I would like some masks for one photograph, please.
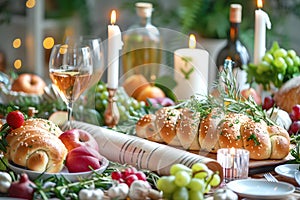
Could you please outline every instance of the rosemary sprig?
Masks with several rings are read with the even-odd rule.
[[[35,180],[36,188],[35,187],[34,199],[44,199],[44,200],[55,197],[61,199],[78,199],[78,194],[81,189],[90,188],[101,188],[105,190],[112,186],[116,183],[110,178],[109,173],[105,172],[106,173],[100,174],[94,171],[92,178],[79,180],[78,182],[71,182],[66,178],[62,176],[58,177],[59,176],[52,176],[47,179],[39,179]]]
[[[296,135],[291,135],[290,140],[291,144],[295,144],[295,148],[294,146],[290,151],[291,154],[295,159],[289,162],[290,163],[300,163],[300,135],[298,134],[294,134]]]
[[[268,117],[266,113],[254,100],[250,95],[248,99],[243,98],[241,94],[237,83],[236,78],[231,69],[233,65],[233,62],[227,59],[224,64],[224,70],[219,73],[219,81],[214,83],[214,87],[219,95],[218,97],[210,95],[204,98],[200,98],[195,96],[183,103],[183,106],[187,107],[195,111],[200,113],[201,118],[205,118],[213,109],[218,109],[226,114],[231,112],[236,113],[243,113],[247,115],[252,119],[257,122],[261,120],[265,121],[269,125],[274,125],[275,123]]]

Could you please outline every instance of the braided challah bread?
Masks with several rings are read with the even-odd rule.
[[[283,159],[289,154],[290,140],[288,132],[282,127],[275,125],[268,125],[262,120],[254,120],[245,114],[229,112],[224,113],[221,109],[213,109],[207,116],[200,120],[200,114],[187,109],[178,109],[167,107],[169,108],[163,108],[157,111],[153,117],[153,114],[147,114],[152,116],[152,120],[148,120],[146,123],[151,124],[151,127],[156,127],[150,129],[145,126],[144,117],[139,120],[136,126],[136,135],[145,138],[153,135],[154,133],[148,133],[154,130],[156,136],[150,139],[158,138],[157,142],[161,142],[162,139],[167,144],[191,150],[200,150],[215,153],[221,148],[243,148],[249,150],[251,159],[261,160],[268,159]],[[140,125],[143,120],[143,126]]]
[[[59,128],[50,121],[41,119],[30,119],[25,121],[23,125],[19,128],[13,130],[8,134],[6,138],[8,145],[6,156],[8,160],[18,165],[34,171],[55,173],[60,171],[63,167],[65,158],[67,154],[67,150],[63,143],[58,137],[62,132]]]

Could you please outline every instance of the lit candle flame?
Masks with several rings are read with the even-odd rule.
[[[189,41],[189,48],[194,48],[192,49],[196,48],[196,39],[194,34],[190,34]]]
[[[116,21],[116,11],[114,10],[112,10],[111,15],[111,24],[114,25]]]
[[[257,0],[257,6],[259,9],[263,7],[263,1],[261,0]]]

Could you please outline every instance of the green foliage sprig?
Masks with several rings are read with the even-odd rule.
[[[110,162],[110,166],[102,173],[100,174],[94,171],[92,177],[88,178],[82,179],[76,182],[71,182],[63,176],[52,176],[46,179],[38,178],[33,182],[37,185],[36,186],[34,195],[34,199],[42,199],[44,200],[52,198],[67,199],[79,199],[78,194],[81,189],[95,188],[99,188],[103,190],[106,190],[115,185],[117,185],[116,181],[111,179],[111,172],[124,169],[129,166],[113,162]],[[155,188],[156,182],[160,176],[148,170],[141,170],[146,174],[147,180],[153,188]]]
[[[229,112],[238,113],[243,113],[245,114],[255,121],[259,121],[261,120],[265,121],[269,125],[273,125],[275,124],[267,115],[260,105],[258,105],[250,95],[248,99],[243,98],[238,88],[236,78],[231,69],[233,61],[227,59],[224,64],[224,70],[219,74],[219,78],[220,82],[215,82],[215,87],[220,97],[217,97],[210,95],[206,97],[202,98],[196,95],[187,101],[182,103],[182,107],[187,107],[201,114],[201,118],[205,118],[213,109],[218,109],[225,113],[231,113]]]
[[[295,145],[293,146],[295,147],[291,148],[290,153],[294,158],[295,159],[288,162],[291,163],[298,163],[299,165],[300,161],[300,137],[299,133],[297,134],[291,135],[290,138],[291,138],[290,140],[291,144]]]

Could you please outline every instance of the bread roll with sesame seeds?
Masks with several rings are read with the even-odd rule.
[[[215,109],[203,119],[200,124],[199,133],[199,143],[201,147],[202,150],[210,152],[216,153],[219,148],[220,148],[219,143],[219,135],[218,130],[220,122],[224,119],[224,113],[219,109]]]
[[[238,148],[242,148],[244,147],[242,137],[240,131],[241,124],[250,119],[247,115],[235,113],[230,113],[225,116],[224,120],[222,120],[217,131],[218,132],[219,140],[219,144],[220,148],[233,148],[231,147]]]
[[[181,146],[180,142],[177,136],[176,130],[176,126],[177,120],[180,114],[180,111],[174,108],[168,107],[164,107],[155,112],[156,118],[156,124],[161,137],[165,143],[166,143],[173,146]]]
[[[200,121],[200,113],[198,113],[194,112],[189,109],[185,108],[181,108],[183,109],[179,109],[180,113],[178,120],[177,119],[176,130],[177,136],[179,140],[181,145],[184,149],[195,150],[200,150],[200,146],[198,141],[198,137],[199,133],[198,133]]]
[[[267,125],[264,121],[256,122],[254,120],[250,119],[241,124],[240,130],[242,137],[244,149],[248,150],[250,154],[249,155],[250,159],[262,160],[271,158],[270,157],[272,148],[271,145],[271,141],[268,130]]]
[[[149,114],[140,119],[140,120],[137,124],[136,131],[138,136],[152,140],[152,141],[161,142],[161,138],[167,144],[190,150],[198,150],[216,153],[219,148],[244,148],[250,152],[250,159],[258,160],[273,159],[284,159],[289,153],[290,140],[288,132],[283,128],[277,125],[269,126],[263,121],[256,122],[248,115],[241,113],[225,113],[220,109],[214,109],[206,117],[202,119],[199,113],[195,113],[187,108],[183,108],[177,109],[169,107],[165,107],[157,111],[155,115]],[[158,132],[161,137],[157,137]],[[156,137],[148,137],[153,135]]]
[[[268,126],[267,129],[270,136],[271,141],[271,145],[272,149],[271,152],[270,159],[281,159],[285,157],[289,154],[290,149],[290,138],[288,132],[283,128],[279,126]]]
[[[164,142],[160,135],[156,125],[156,115],[152,114],[147,114],[140,118],[136,124],[136,132],[139,137],[147,139],[151,141],[159,142],[160,143]]]
[[[27,119],[24,123],[23,126],[27,126],[38,127],[50,132],[52,134],[58,137],[59,136],[64,132],[55,124],[52,121],[40,118],[29,118],[31,119]]]
[[[62,141],[53,133],[60,132],[56,128],[54,132],[48,127],[50,123],[46,120],[42,120],[36,119],[38,122],[38,126],[34,118],[29,122],[25,122],[24,125],[19,128],[13,130],[7,135],[6,139],[8,143],[7,153],[5,155],[7,159],[15,164],[34,171],[43,172],[48,172],[53,173],[60,172],[63,167],[64,163],[67,154],[67,150]]]

